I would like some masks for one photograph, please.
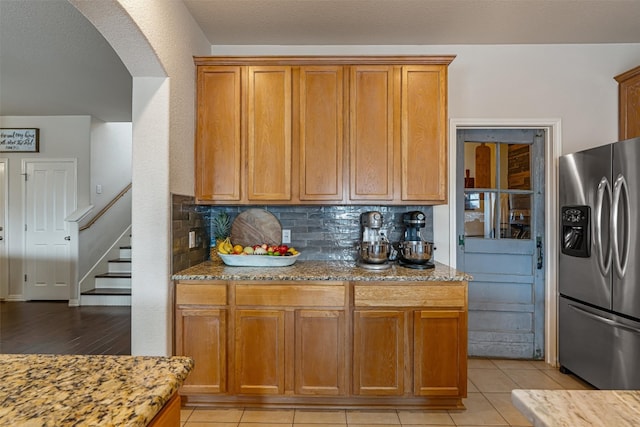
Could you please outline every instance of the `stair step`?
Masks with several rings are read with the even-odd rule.
[[[131,272],[113,272],[109,273],[100,274],[95,276],[95,288],[131,288]]]
[[[131,294],[87,294],[83,293],[80,297],[80,305],[85,306],[131,306]]]
[[[108,260],[108,273],[131,273],[131,259],[127,258],[120,258],[116,259]]]
[[[106,273],[95,275],[95,278],[131,278],[131,273],[129,272],[108,272],[110,273]]]
[[[96,288],[83,292],[82,291],[82,295],[131,295],[131,288]]]
[[[120,258],[129,259],[131,258],[131,246],[121,246],[119,249],[119,256]]]

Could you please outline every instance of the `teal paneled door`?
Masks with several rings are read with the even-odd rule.
[[[544,142],[547,135],[544,129],[498,129],[458,129],[457,134],[457,203],[456,229],[458,237],[457,268],[472,275],[475,279],[469,283],[469,356],[539,359],[544,357],[544,266],[542,262],[544,246]]]

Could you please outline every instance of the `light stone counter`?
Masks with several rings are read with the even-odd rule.
[[[0,354],[0,426],[49,426],[53,427],[72,426],[146,426],[177,391],[193,367],[193,359],[186,357],[86,356],[74,355],[24,355]]]
[[[283,267],[230,267],[225,265],[219,260],[210,260],[179,272],[172,276],[172,280],[245,280],[316,281],[320,280],[331,281],[467,281],[472,280],[471,276],[440,263],[435,262],[435,268],[422,270],[407,268],[393,263],[390,269],[378,271],[356,267],[355,262],[341,261],[298,261],[291,266]]]
[[[535,427],[637,427],[640,423],[640,391],[577,390],[512,390],[512,401],[515,405]]]

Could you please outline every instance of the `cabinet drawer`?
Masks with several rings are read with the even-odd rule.
[[[375,284],[354,284],[354,306],[359,307],[461,307],[466,307],[467,293],[465,282],[449,282],[445,283],[431,282],[434,284],[399,284],[395,282],[384,284],[379,282]]]
[[[235,298],[236,305],[251,306],[287,306],[324,307],[328,306],[337,307],[344,307],[345,303],[345,298],[346,286],[342,283],[334,284],[329,285],[303,284],[240,284],[236,285]]]
[[[199,281],[199,284],[178,283],[176,289],[176,305],[227,305],[227,287],[225,282],[212,282],[210,285]]]

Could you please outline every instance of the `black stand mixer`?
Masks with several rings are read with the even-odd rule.
[[[402,222],[405,228],[404,237],[398,244],[398,251],[399,265],[410,268],[419,269],[423,269],[434,268],[434,264],[431,260],[432,256],[433,244],[422,239],[421,234],[421,229],[425,227],[426,221],[424,213],[420,211],[411,211],[403,214],[402,218]]]

